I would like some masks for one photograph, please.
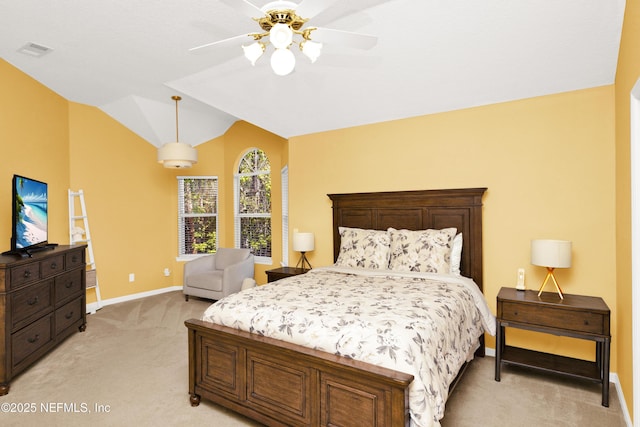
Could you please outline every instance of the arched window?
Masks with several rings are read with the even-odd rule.
[[[256,262],[271,263],[271,174],[270,163],[265,152],[255,147],[246,153],[241,160],[234,180],[235,246],[239,248],[249,248],[256,258]]]

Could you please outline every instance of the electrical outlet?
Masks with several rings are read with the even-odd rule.
[[[134,282],[135,280],[135,275],[134,273],[130,273],[129,276],[129,282]]]
[[[166,277],[170,276],[171,272],[169,268],[165,268],[164,271],[164,276],[168,276]]]

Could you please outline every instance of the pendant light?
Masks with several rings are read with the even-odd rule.
[[[157,154],[157,160],[166,168],[173,168],[175,169],[188,168],[197,162],[197,151],[191,145],[179,142],[178,127],[178,103],[182,98],[179,96],[172,96],[172,98],[175,102],[176,106],[176,142],[167,143],[158,149]]]

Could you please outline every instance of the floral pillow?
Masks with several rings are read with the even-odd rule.
[[[389,261],[390,249],[390,238],[387,231],[373,230],[343,227],[339,227],[339,232],[341,239],[339,257],[334,265],[344,267],[374,269],[387,269]]]
[[[438,230],[431,229],[414,231],[389,228],[388,231],[391,238],[389,269],[396,271],[406,271],[425,272],[441,274],[449,274],[451,253],[454,238],[456,234],[456,228],[449,228]]]

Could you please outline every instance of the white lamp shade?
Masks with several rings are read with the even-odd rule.
[[[197,152],[195,148],[187,144],[176,142],[168,143],[159,148],[157,152],[157,158],[158,162],[163,164],[164,167],[169,168],[186,168],[190,167],[197,162]]]
[[[259,42],[255,42],[248,46],[242,46],[244,53],[245,57],[250,61],[253,66],[255,66],[256,61],[261,57],[265,49],[265,45]]]
[[[277,49],[286,48],[292,43],[293,39],[293,33],[290,27],[283,23],[277,23],[273,25],[269,32],[269,39],[273,46]]]
[[[282,76],[287,75],[292,72],[295,67],[295,57],[293,53],[288,49],[282,49],[280,48],[275,50],[271,57],[271,66],[275,74]]]
[[[571,260],[572,242],[570,241],[558,240],[531,240],[531,264],[539,266],[554,268],[567,268],[571,267]]]
[[[293,233],[293,250],[297,252],[306,252],[313,251],[315,243],[314,240],[314,234],[307,232],[305,233]]]
[[[313,64],[320,55],[323,44],[321,43],[314,42],[310,40],[306,40],[301,43],[301,49],[304,55],[310,59]]]

